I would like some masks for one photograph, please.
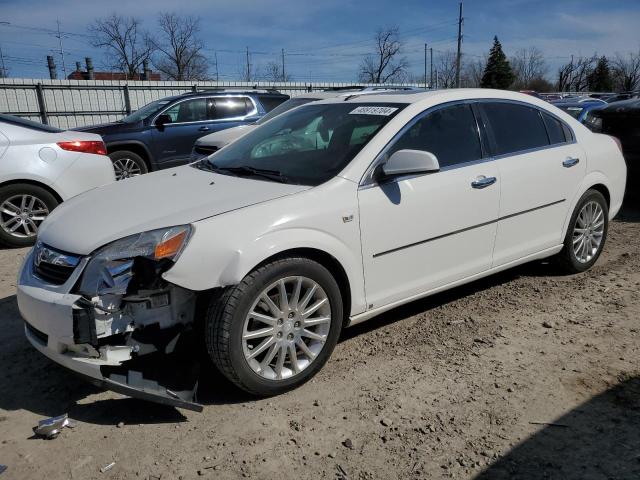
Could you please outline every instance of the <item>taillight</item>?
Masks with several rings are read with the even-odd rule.
[[[64,150],[95,154],[100,155],[106,155],[107,151],[106,147],[103,141],[70,141],[66,142],[58,142],[57,145]]]

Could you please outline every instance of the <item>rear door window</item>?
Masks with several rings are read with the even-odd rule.
[[[396,151],[404,149],[409,149],[427,151],[433,153],[437,158],[441,168],[481,159],[482,155],[481,145],[476,120],[469,104],[461,104],[443,108],[430,113],[415,123],[401,136],[388,153],[390,155]]]
[[[227,119],[239,117],[243,117],[250,114],[254,110],[254,106],[251,100],[247,97],[216,97],[208,99],[208,103],[209,115],[211,119]]]
[[[509,103],[496,102],[480,104],[488,119],[495,142],[493,154],[498,155],[504,155],[541,147],[548,146],[549,142],[544,122],[538,109],[524,105]]]

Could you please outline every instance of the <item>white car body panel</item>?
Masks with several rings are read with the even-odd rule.
[[[107,156],[63,150],[56,143],[67,141],[103,141],[99,135],[82,132],[63,131],[58,133],[52,132],[43,132],[11,124],[0,122],[0,183],[26,181],[38,183],[49,187],[64,201],[85,191],[115,181],[115,176],[112,164]]]
[[[254,124],[246,124],[218,131],[199,138],[195,143],[195,145],[205,145],[211,147],[215,147],[219,149],[234,141],[240,137],[258,127]]]

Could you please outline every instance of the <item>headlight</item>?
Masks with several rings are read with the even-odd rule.
[[[121,295],[126,293],[129,282],[133,275],[133,267],[135,259],[146,259],[150,261],[163,262],[167,263],[176,260],[188,242],[192,229],[190,225],[183,225],[135,234],[113,242],[98,250],[93,256],[84,270],[80,285],[80,292],[92,296],[110,294]]]

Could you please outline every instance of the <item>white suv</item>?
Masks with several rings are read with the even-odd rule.
[[[520,93],[485,90],[453,90],[425,93],[359,95],[311,103],[282,114],[200,162],[112,184],[69,201],[58,208],[42,226],[38,244],[26,259],[19,278],[18,301],[30,342],[47,357],[110,388],[133,395],[197,409],[188,387],[159,381],[159,374],[179,364],[170,358],[196,358],[197,342],[203,343],[216,366],[236,385],[256,395],[274,395],[302,384],[324,366],[343,329],[397,306],[528,261],[556,255],[569,272],[581,272],[593,266],[604,246],[609,221],[621,207],[627,170],[619,147],[613,138],[593,133],[551,104]]]

